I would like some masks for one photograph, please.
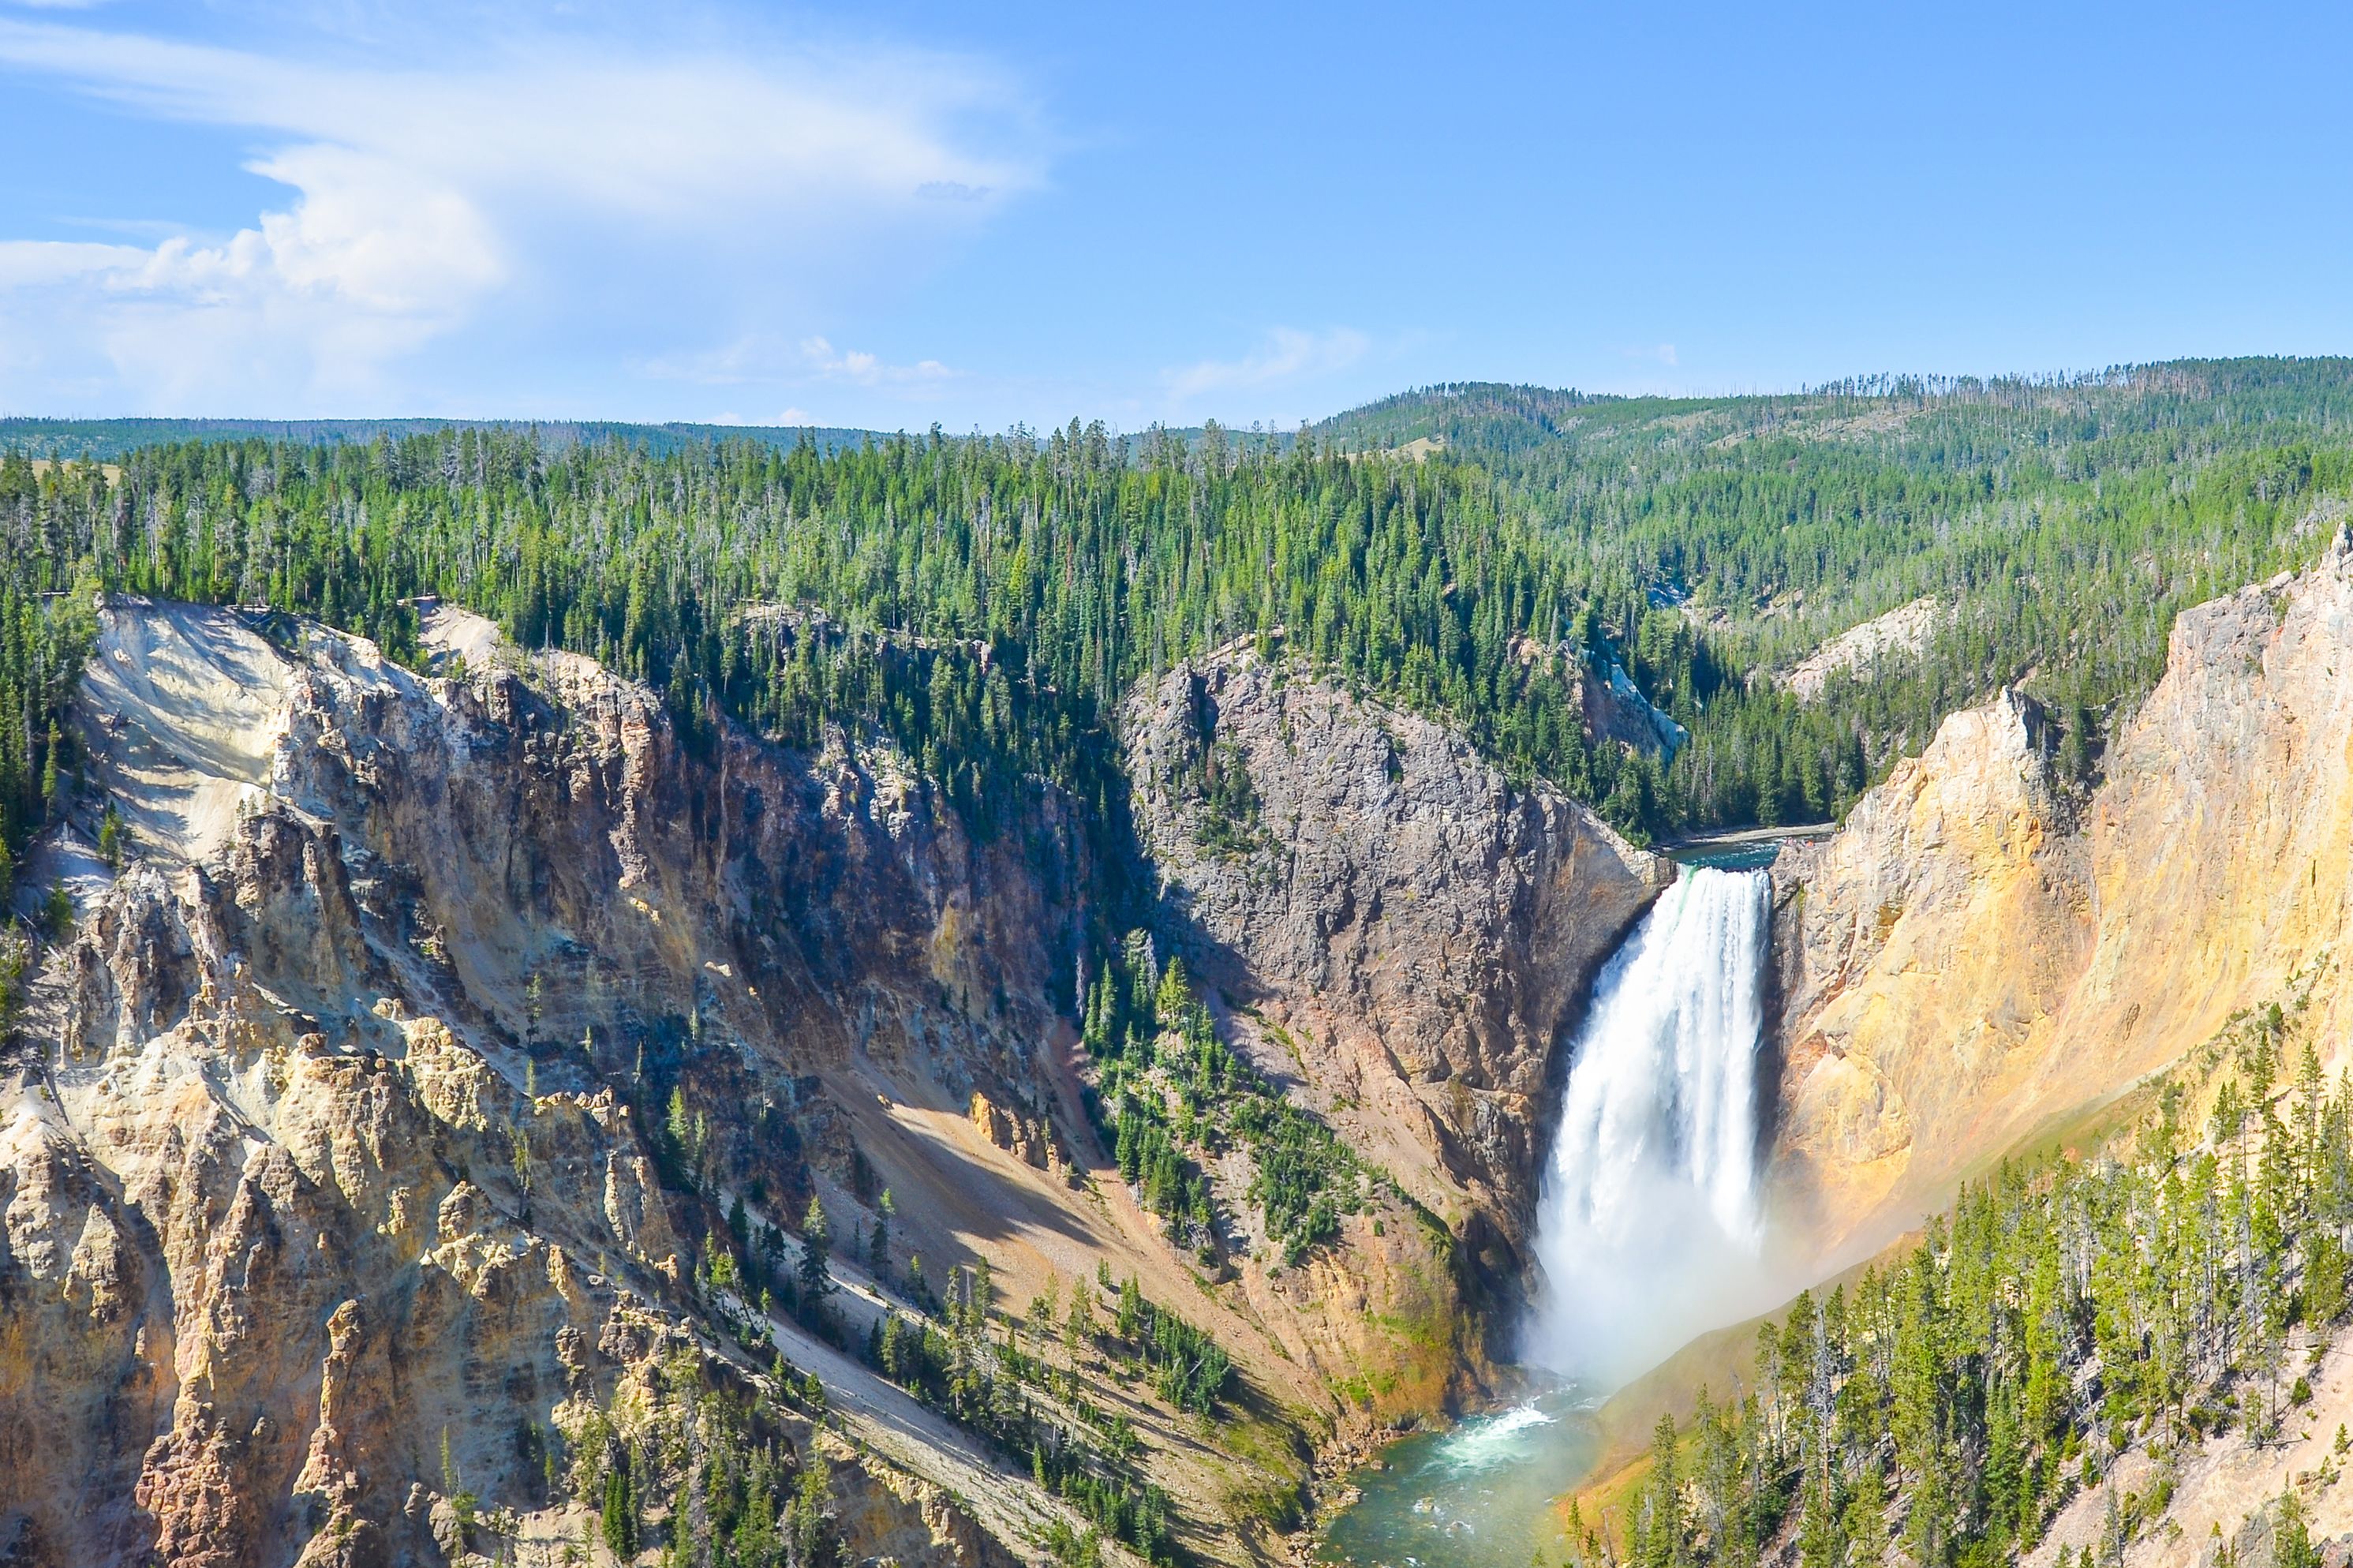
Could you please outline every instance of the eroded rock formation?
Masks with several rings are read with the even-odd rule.
[[[1500,1278],[1516,1273],[1545,1146],[1555,1049],[1594,971],[1672,874],[1665,863],[1629,845],[1584,807],[1545,786],[1516,789],[1456,735],[1430,721],[1360,700],[1239,648],[1172,674],[1130,701],[1126,739],[1140,824],[1178,948],[1223,996],[1261,1069],[1288,1083],[1468,1234]],[[1225,790],[1246,808],[1221,807],[1210,775],[1239,768],[1248,789]]]
[[[798,759],[733,736],[714,757],[688,758],[650,694],[563,657],[431,682],[384,662],[368,644],[292,622],[258,629],[226,612],[127,603],[111,611],[82,710],[87,745],[132,848],[119,875],[62,840],[50,849],[81,895],[72,939],[49,949],[25,1013],[0,1149],[0,1529],[27,1563],[433,1562],[455,1551],[446,1495],[454,1483],[513,1510],[563,1514],[522,1435],[554,1432],[681,1352],[740,1376],[697,1321],[690,1241],[675,1229],[631,1093],[649,1071],[669,1075],[715,1129],[712,1159],[783,1195],[828,1185],[855,1135],[818,1075],[839,1063],[922,1061],[922,1092],[1008,1091],[1051,1026],[1039,975],[1060,961],[1058,889],[1026,858],[1018,878],[845,750]],[[929,1532],[946,1562],[971,1522],[933,1500]],[[959,1005],[979,984],[964,938],[989,942],[990,1009]],[[845,1470],[845,1499],[874,1478]]]

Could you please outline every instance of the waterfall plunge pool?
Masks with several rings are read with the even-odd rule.
[[[1512,1407],[1466,1420],[1449,1432],[1416,1434],[1389,1446],[1381,1467],[1356,1477],[1360,1497],[1330,1522],[1318,1547],[1319,1561],[1361,1568],[1528,1568],[1534,1554],[1551,1565],[1565,1560],[1566,1537],[1556,1500],[1582,1479],[1594,1457],[1593,1397],[1567,1383]]]
[[[1598,1446],[1591,1417],[1601,1394],[1693,1336],[1753,1310],[1748,1287],[1761,1287],[1756,1056],[1761,1044],[1770,892],[1762,867],[1777,842],[1695,856],[1597,974],[1591,1003],[1572,1044],[1553,1148],[1545,1171],[1535,1245],[1544,1277],[1524,1333],[1520,1358],[1546,1380],[1543,1393],[1443,1432],[1416,1435],[1390,1446],[1380,1467],[1357,1476],[1358,1499],[1329,1523],[1317,1550],[1321,1561],[1360,1568],[1516,1568],[1564,1561],[1566,1539],[1557,1500],[1585,1478]]]

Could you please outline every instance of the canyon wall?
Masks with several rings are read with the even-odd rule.
[[[2342,535],[2315,567],[2186,611],[2174,625],[2164,678],[2112,739],[2088,791],[2054,779],[2042,715],[2016,693],[1947,718],[1930,747],[1866,795],[1828,841],[1786,849],[1777,867],[1785,1067],[1772,1173],[1779,1224],[1795,1249],[1820,1258],[1867,1249],[1947,1196],[1956,1182],[2037,1133],[2061,1134],[2149,1075],[2279,1008],[2333,1070],[2346,1064],[2353,996],[2343,969],[2353,881],[2353,541]]]
[[[1030,853],[983,852],[927,810],[910,782],[844,746],[797,758],[737,736],[692,758],[650,694],[575,659],[481,660],[469,680],[420,679],[358,641],[296,622],[129,601],[112,608],[77,711],[83,747],[129,846],[117,871],[94,854],[95,821],[63,826],[43,850],[76,895],[71,937],[47,948],[19,1022],[0,1147],[0,1531],[24,1563],[425,1562],[466,1554],[450,1511],[458,1488],[525,1517],[504,1543],[576,1534],[538,1456],[554,1436],[689,1359],[716,1386],[754,1370],[710,1330],[692,1270],[710,1217],[664,1191],[647,1129],[646,1084],[669,1081],[712,1129],[710,1160],[776,1211],[814,1190],[837,1202],[877,1090],[829,1083],[850,1064],[925,1104],[1018,1095],[1052,1020],[1043,977],[1067,965],[1075,842],[1041,796]],[[879,1499],[933,1484],[880,1459],[839,1472],[844,1515],[880,1528]],[[936,1503],[918,1531],[947,1562],[986,1538],[965,1509]],[[971,1504],[1003,1535],[1052,1516],[1042,1497]]]
[[[786,1455],[833,1455],[832,1510],[858,1555],[977,1565],[1038,1557],[1050,1527],[1086,1522],[979,1439],[790,1321],[732,1296],[711,1267],[739,1203],[754,1234],[792,1230],[813,1195],[831,1217],[849,1345],[903,1300],[856,1247],[892,1193],[891,1274],[920,1254],[934,1281],[985,1258],[1013,1310],[1050,1283],[1119,1278],[1215,1336],[1238,1365],[1234,1408],[1207,1429],[1099,1358],[1069,1357],[1075,1391],[1132,1424],[1141,1477],[1167,1490],[1179,1542],[1206,1562],[1279,1556],[1312,1457],[1343,1456],[1394,1418],[1433,1411],[1461,1391],[1466,1283],[1510,1273],[1528,1202],[1548,1051],[1579,984],[1655,889],[1658,869],[1565,800],[1513,789],[1436,726],[1233,660],[1169,677],[1130,706],[1145,906],[1107,908],[1094,839],[1068,797],[1031,780],[978,837],[887,740],[838,729],[796,751],[716,722],[681,727],[650,692],[571,654],[522,655],[462,611],[427,608],[427,674],[388,662],[369,643],[290,618],[123,600],[111,605],[74,715],[87,788],[26,869],[26,900],[62,882],[75,916],[36,956],[0,1081],[0,1553],[25,1563],[425,1563],[556,1550],[595,1524],[547,1460],[559,1437],[675,1406],[681,1385],[765,1392]],[[1201,1154],[1224,1238],[1215,1269],[1170,1245],[1098,1141],[1073,1022],[1087,954],[1134,918],[1190,962],[1241,1049],[1394,1181],[1292,1266],[1257,1236],[1247,1157]],[[1187,792],[1201,745],[1238,748],[1259,801],[1240,853]],[[812,1413],[770,1373],[778,1352],[828,1400]]]

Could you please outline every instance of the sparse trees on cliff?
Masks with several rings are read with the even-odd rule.
[[[1755,1389],[1735,1406],[1702,1402],[1692,1424],[1654,1453],[1655,1476],[1674,1478],[1675,1499],[1653,1479],[1630,1528],[1651,1568],[1687,1550],[1696,1568],[1752,1568],[1757,1547],[1788,1529],[1805,1568],[1884,1568],[1890,1514],[1900,1522],[1902,1558],[1938,1568],[1995,1563],[2031,1549],[2071,1493],[2094,1483],[2117,1445],[2137,1433],[2171,1445],[2232,1428],[2256,1443],[2271,1441],[2302,1394],[2296,1361],[2347,1309],[2345,1234],[2353,1224],[2352,1086],[2300,1064],[2291,1086],[2247,1090],[2233,1077],[2215,1086],[2206,1145],[2183,1149],[2181,1097],[2165,1095],[2143,1128],[2092,1157],[2008,1164],[1963,1193],[1907,1253],[1758,1330]],[[2115,1563],[2140,1517],[2123,1510],[2092,1558]],[[2295,1550],[2294,1520],[2282,1513],[2283,1549]],[[1681,1528],[1682,1548],[1658,1531]]]

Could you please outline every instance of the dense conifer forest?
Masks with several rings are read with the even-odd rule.
[[[1077,421],[1044,436],[694,440],[499,426],[377,433],[373,440],[179,440],[119,450],[119,469],[0,461],[0,506],[10,541],[0,611],[0,810],[14,845],[43,812],[49,728],[102,589],[280,607],[374,636],[394,658],[416,656],[414,598],[437,592],[495,618],[519,643],[585,652],[663,688],[692,739],[723,713],[793,740],[842,715],[889,728],[965,810],[983,817],[1014,778],[1041,774],[1115,813],[1114,705],[1135,680],[1240,637],[1255,637],[1357,687],[1457,723],[1517,779],[1548,778],[1639,836],[1832,816],[1952,710],[2020,680],[2047,705],[2063,771],[2091,776],[2104,739],[2160,673],[2170,619],[2181,607],[2307,559],[2327,541],[2353,478],[2353,362],[2253,361],[2159,366],[2062,382],[1857,383],[1799,396],[1663,402],[1474,385],[1410,393],[1285,438],[1219,429],[1122,437]],[[1924,649],[1862,663],[1804,701],[1774,673],[1837,630],[1926,595],[1943,607]],[[1689,735],[1671,757],[1592,738],[1579,693],[1615,665]]]

